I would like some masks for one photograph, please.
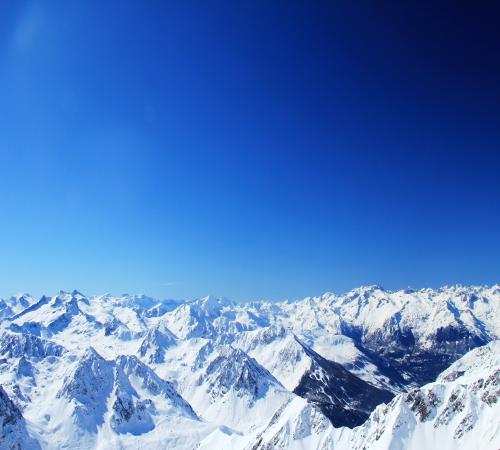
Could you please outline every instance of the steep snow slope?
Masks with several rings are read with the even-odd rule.
[[[293,334],[287,330],[282,326],[271,326],[241,334],[235,341],[233,345],[237,346],[245,351],[251,356],[255,358],[262,366],[266,367],[281,384],[291,391],[297,386],[304,373],[310,369],[312,364],[312,360],[306,353]]]
[[[332,445],[334,438],[336,445],[344,440],[344,445],[348,444],[351,429],[346,429],[345,433],[340,429],[335,429],[327,418],[316,408],[300,397],[296,397],[280,407],[266,426],[255,435],[243,448],[247,450],[266,450],[283,449],[292,450],[334,448],[348,448]]]
[[[356,450],[360,449],[381,450],[418,450],[432,448],[447,450],[480,448],[486,450],[497,450],[500,445],[500,341],[495,341],[484,347],[473,350],[441,374],[436,382],[397,396],[389,404],[379,406],[362,426],[353,429],[333,427],[317,409],[300,399],[295,399],[280,408],[266,427],[254,436],[252,441],[242,448],[255,450],[294,449],[329,449]]]
[[[346,370],[342,365],[324,358],[313,350],[292,333],[288,332],[282,327],[273,326],[245,334],[240,341],[240,345],[247,349],[264,367],[269,367],[271,372],[281,381],[286,388],[307,399],[320,408],[336,427],[344,425],[353,426],[363,423],[371,412],[379,403],[390,400],[393,394],[389,391],[368,383]]]
[[[351,427],[362,424],[374,408],[381,403],[389,401],[393,396],[391,392],[377,388],[373,386],[354,375],[337,363],[327,360],[304,345],[304,349],[312,361],[311,368],[303,375],[299,383],[293,392],[308,400],[319,408],[331,421],[334,426],[346,426]]]
[[[424,448],[455,449],[469,449],[476,448],[497,450],[500,445],[500,341],[495,341],[484,347],[473,350],[441,374],[436,382],[398,396],[387,405],[379,406],[364,425],[354,431],[351,441],[352,448],[390,449],[420,449]]]
[[[323,356],[326,359],[340,364],[347,370],[371,384],[381,389],[388,390],[395,393],[400,392],[405,390],[405,380],[401,377],[397,371],[387,366],[377,355],[371,354],[369,355],[360,348],[353,339],[343,335],[332,335],[321,331],[323,330],[312,330],[300,335],[300,339],[318,354]]]

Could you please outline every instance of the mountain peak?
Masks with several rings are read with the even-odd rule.
[[[148,331],[142,342],[138,352],[141,357],[146,358],[149,363],[162,363],[165,359],[165,351],[169,348],[176,345],[176,337],[167,327],[164,322],[159,322]]]
[[[230,307],[235,305],[234,302],[225,297],[218,297],[211,295],[209,295],[195,300],[191,303],[198,305],[207,311],[217,311],[224,307]]]
[[[280,390],[284,389],[279,381],[266,369],[259,364],[245,352],[240,349],[236,349],[229,345],[225,345],[220,348],[217,356],[211,361],[206,370],[206,375],[209,385],[209,391],[214,396],[219,397],[227,394],[229,391],[234,390],[238,396],[248,396],[250,403],[264,396],[271,386]]]
[[[72,297],[73,296],[74,296],[87,297],[79,291],[75,289],[71,292]]]
[[[364,296],[372,294],[378,292],[384,293],[386,292],[383,287],[377,284],[372,285],[362,286],[361,286],[350,291],[349,290],[348,296]]]

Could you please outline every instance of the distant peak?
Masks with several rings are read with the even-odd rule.
[[[357,295],[370,294],[378,291],[382,292],[386,292],[383,287],[377,284],[372,285],[362,286],[361,286],[350,291],[348,294],[353,295]]]
[[[193,302],[208,309],[217,309],[224,306],[234,306],[234,302],[225,297],[218,297],[211,295],[206,296],[196,300]]]
[[[31,294],[30,294],[26,292],[19,292],[14,295],[14,298],[18,299],[25,298],[32,298]]]

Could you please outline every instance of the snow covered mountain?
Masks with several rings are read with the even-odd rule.
[[[63,292],[37,300],[25,293],[0,302],[0,448],[68,448],[78,442],[79,448],[242,448],[342,448],[469,448],[473,441],[481,442],[481,448],[499,448],[498,406],[499,388],[500,285],[489,287],[454,286],[437,289],[386,291],[377,286],[358,288],[344,295],[326,294],[297,301],[238,303],[223,298],[207,297],[188,302],[159,301],[143,295],[115,297],[109,294],[89,297],[77,291]]]
[[[352,447],[380,449],[392,448],[419,449],[425,448],[456,449],[480,448],[485,449],[497,449],[500,442],[500,341],[495,341],[486,346],[473,350],[442,373],[435,382],[399,395],[388,404],[379,406],[364,425],[354,432],[352,438]]]
[[[275,449],[280,448],[295,449],[308,448],[323,449],[338,448],[347,450],[366,449],[380,450],[385,449],[402,449],[417,450],[430,448],[449,449],[468,449],[479,448],[487,450],[497,450],[500,440],[500,341],[495,341],[483,347],[472,350],[440,375],[437,381],[398,395],[389,403],[378,406],[363,425],[353,429],[345,428],[333,428],[317,410],[302,400],[295,400],[279,410],[270,422],[246,449]]]
[[[164,324],[163,322],[160,322],[147,331],[146,335],[142,341],[141,345],[138,352],[141,357],[146,359],[150,363],[160,363],[165,361],[165,351],[176,344],[176,338],[168,328]]]

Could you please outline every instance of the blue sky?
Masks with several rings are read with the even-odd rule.
[[[76,288],[86,293],[145,293],[163,298],[189,298],[210,293],[241,300],[294,298],[378,283],[389,289],[475,283],[499,283],[500,263],[500,137],[500,39],[494,7],[449,2],[431,6],[371,4],[367,2],[106,2],[11,2],[0,5],[0,296],[26,290],[37,295]]]

